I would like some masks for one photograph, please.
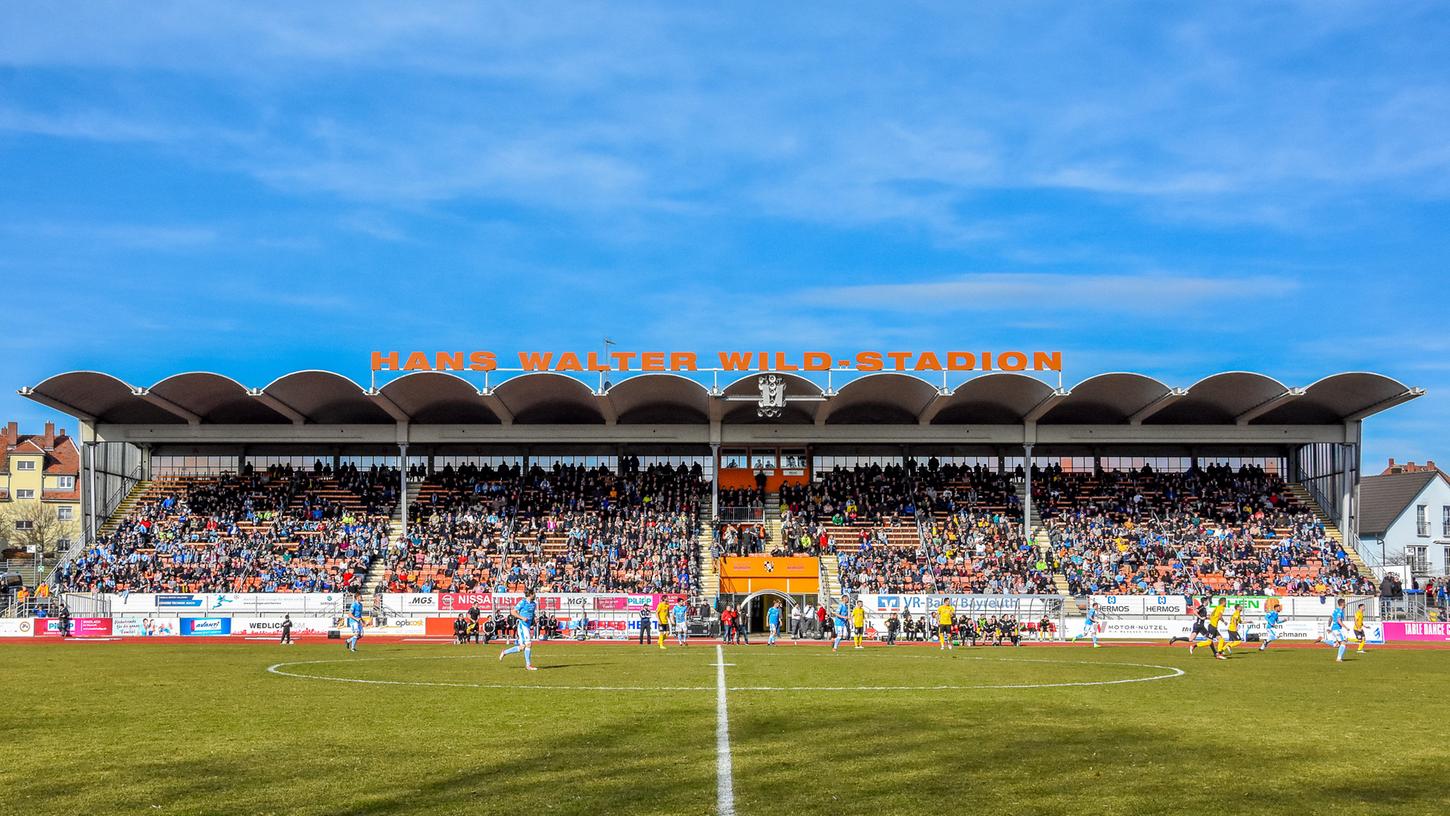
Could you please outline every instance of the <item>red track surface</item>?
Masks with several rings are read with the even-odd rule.
[[[221,642],[244,643],[276,642],[276,637],[231,635],[227,636],[189,636],[77,638],[61,638],[54,636],[0,638],[0,646],[11,644],[77,644],[86,645],[155,642],[214,643]],[[366,635],[362,643],[418,643],[452,645],[452,639],[404,635]],[[1450,642],[1399,642],[1369,646],[1367,650],[1450,650]],[[1085,640],[1075,643],[1063,641],[1044,642],[1023,641],[1023,648],[1091,648]],[[1162,641],[1103,641],[1104,648],[1127,646],[1157,646],[1178,649],[1187,647],[1185,643],[1169,647]],[[1293,649],[1327,649],[1326,645],[1305,641],[1277,641],[1270,650]],[[829,646],[830,641],[805,640],[801,641],[782,640],[776,645],[781,648]],[[535,640],[536,647],[577,646],[583,642],[571,640]],[[297,642],[342,644],[342,639],[312,636],[293,638]],[[936,642],[899,642],[894,648],[937,648]],[[590,640],[589,645],[638,646],[635,640],[620,641]],[[712,645],[720,642],[718,638],[691,638],[690,645]],[[730,646],[726,648],[768,648],[762,637],[748,646]],[[960,649],[1010,649],[1010,646],[956,647]],[[1257,644],[1244,644],[1239,650],[1257,650]],[[496,639],[489,645],[500,646],[512,642]],[[872,648],[889,648],[877,642],[866,644]],[[667,640],[669,648],[690,648],[678,646]]]

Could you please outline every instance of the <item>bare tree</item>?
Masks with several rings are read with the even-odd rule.
[[[56,506],[35,501],[31,502],[14,502],[0,506],[0,549],[23,549],[35,554],[39,560],[54,560],[61,542],[74,541],[79,531],[79,525],[73,520],[61,520]]]

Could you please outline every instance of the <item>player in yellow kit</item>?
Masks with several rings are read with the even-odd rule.
[[[851,612],[851,619],[854,647],[859,650],[864,648],[863,641],[865,622],[865,611],[862,602],[858,600]]]
[[[1218,626],[1225,611],[1226,599],[1220,598],[1209,613],[1208,628],[1210,635],[1210,645],[1217,659],[1227,659],[1223,646],[1224,642]]]
[[[670,611],[670,607],[668,602],[662,598],[659,603],[655,611],[658,635],[658,646],[662,651],[666,648],[665,643],[666,631],[669,623]]]
[[[1237,604],[1231,614],[1228,626],[1228,640],[1225,647],[1227,652],[1231,654],[1234,646],[1242,644],[1239,632],[1242,620],[1242,604]]]
[[[937,610],[939,647],[943,650],[949,650],[953,648],[950,640],[951,634],[950,630],[955,618],[955,609],[945,597]]]
[[[1355,610],[1353,631],[1357,644],[1357,653],[1361,654],[1365,653],[1365,646],[1366,642],[1364,624],[1364,603],[1359,603]]]

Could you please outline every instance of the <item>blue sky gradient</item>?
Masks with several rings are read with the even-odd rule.
[[[1069,384],[1101,371],[1138,370],[1184,386],[1219,370],[1257,370],[1298,386],[1342,370],[1374,370],[1429,389],[1429,395],[1366,423],[1366,460],[1450,458],[1450,336],[1446,333],[1450,277],[1450,17],[1439,3],[1095,4],[733,4],[716,10],[679,4],[97,3],[80,8],[17,1],[0,7],[0,274],[9,305],[0,339],[0,415],[34,426],[54,415],[13,393],[59,371],[96,368],[143,386],[182,370],[215,370],[256,386],[297,368],[332,368],[364,381],[372,349],[594,349],[606,334],[628,349],[1063,349]]]

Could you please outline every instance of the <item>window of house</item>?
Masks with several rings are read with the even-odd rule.
[[[17,459],[16,466],[17,471],[34,471],[36,468],[36,463],[34,460],[24,459]]]
[[[16,494],[16,498],[20,500],[33,500],[35,497],[35,491],[32,489],[17,489]]]
[[[1428,547],[1424,545],[1413,545],[1406,548],[1406,557],[1407,565],[1411,568],[1411,572],[1416,575],[1423,575],[1428,573]]]
[[[1450,537],[1450,505],[1442,506],[1442,535],[1445,536]],[[1446,574],[1450,574],[1449,570]]]
[[[1428,516],[1428,509],[1427,505],[1418,505],[1416,513],[1417,529],[1417,535],[1421,537],[1429,537],[1430,534]]]
[[[13,525],[17,531],[29,531],[33,529],[33,522],[30,520],[16,520]]]
[[[61,506],[57,508],[57,516],[60,521],[70,521],[74,519],[74,508],[70,506]]]
[[[73,490],[75,487],[75,483],[76,477],[72,476],[59,476],[57,479],[57,489],[64,490]]]

